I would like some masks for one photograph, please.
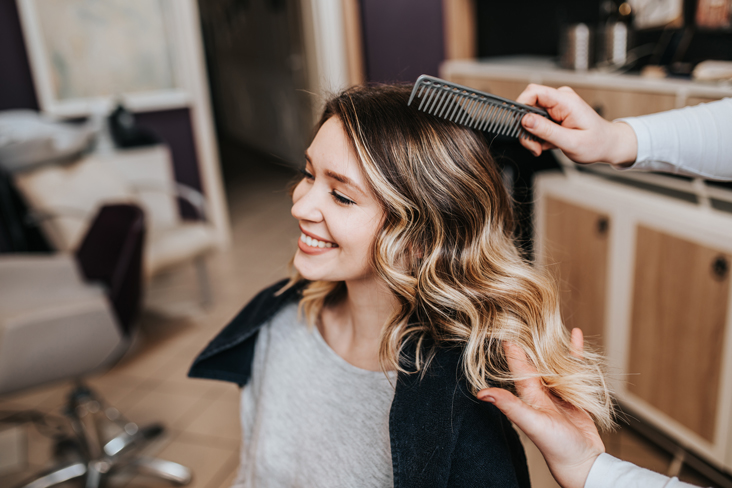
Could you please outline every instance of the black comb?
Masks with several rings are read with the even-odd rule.
[[[420,99],[418,109],[468,127],[511,138],[537,140],[537,138],[525,130],[521,125],[521,119],[528,113],[533,113],[551,119],[545,111],[510,100],[463,86],[427,75],[421,75],[417,80],[412,91],[408,104],[409,106],[415,98]]]

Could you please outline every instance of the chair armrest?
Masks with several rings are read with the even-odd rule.
[[[201,192],[185,184],[175,182],[168,185],[163,185],[157,182],[136,181],[132,183],[132,190],[137,193],[146,192],[156,192],[168,194],[175,197],[181,198],[190,204],[196,212],[198,219],[203,221],[207,221],[207,205],[205,197]]]
[[[92,214],[88,210],[75,207],[54,207],[54,210],[40,209],[29,209],[24,220],[28,225],[37,226],[46,221],[61,218],[71,218],[84,221],[90,219]]]

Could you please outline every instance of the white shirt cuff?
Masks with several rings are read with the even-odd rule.
[[[616,458],[605,453],[598,457],[592,467],[583,488],[687,488],[693,486],[682,482],[675,478],[670,478]]]

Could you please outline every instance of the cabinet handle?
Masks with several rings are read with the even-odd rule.
[[[606,217],[600,217],[597,221],[597,230],[598,234],[602,237],[604,237],[607,235],[609,228],[609,219]]]
[[[717,256],[713,261],[711,267],[712,273],[716,280],[721,281],[725,280],[729,271],[729,264],[727,258],[724,256]]]

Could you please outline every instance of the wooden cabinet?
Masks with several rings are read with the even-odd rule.
[[[582,86],[578,86],[573,89],[591,106],[601,115],[610,121],[618,118],[644,115],[674,109],[677,101],[675,94],[657,93],[650,93],[627,90],[615,90]]]
[[[691,106],[697,105],[701,103],[708,103],[717,100],[718,98],[711,97],[691,96],[689,97],[688,97],[686,101],[686,105]]]
[[[677,191],[685,182],[673,179],[673,191],[652,191],[660,175],[634,186],[617,182],[630,177],[614,172],[611,179],[595,174],[574,171],[566,175],[544,174],[535,179],[535,247],[538,266],[545,266],[559,284],[562,317],[567,327],[581,327],[589,340],[605,352],[616,397],[631,414],[665,432],[683,446],[732,473],[732,300],[729,273],[732,256],[732,214],[690,203],[695,200],[693,186]],[[679,80],[654,80],[632,75],[593,72],[581,73],[559,69],[544,58],[506,58],[491,60],[450,60],[441,65],[441,76],[446,79],[515,100],[530,82],[558,87],[568,85],[607,119],[648,114],[732,96],[732,87]],[[685,192],[688,198],[672,198]]]
[[[628,370],[636,375],[628,381],[628,391],[683,425],[709,442],[714,442],[714,428],[718,415],[719,387],[725,329],[729,305],[729,255],[720,250],[639,225],[635,245],[635,260],[629,348]]]
[[[581,173],[566,175],[550,173],[537,176],[535,185],[536,207],[535,217],[537,264],[550,270],[559,282],[562,316],[568,327],[581,327],[589,337],[600,336],[597,342],[606,352],[612,385],[619,402],[633,415],[663,431],[682,445],[727,471],[732,471],[732,290],[730,286],[730,271],[732,267],[732,213],[714,210],[680,199],[613,181],[597,175]]]
[[[544,202],[546,206],[545,215],[545,262],[555,279],[560,291],[560,309],[565,325],[570,328],[578,327],[582,329],[587,342],[600,347],[604,345],[603,337],[605,317],[605,300],[607,277],[607,258],[610,226],[610,217],[605,213],[599,212],[552,197],[547,197]]]
[[[488,77],[474,76],[465,76],[460,74],[456,74],[448,78],[449,80],[459,84],[497,95],[498,96],[514,100],[517,98],[526,87],[526,83],[519,80],[515,80],[497,79]]]

